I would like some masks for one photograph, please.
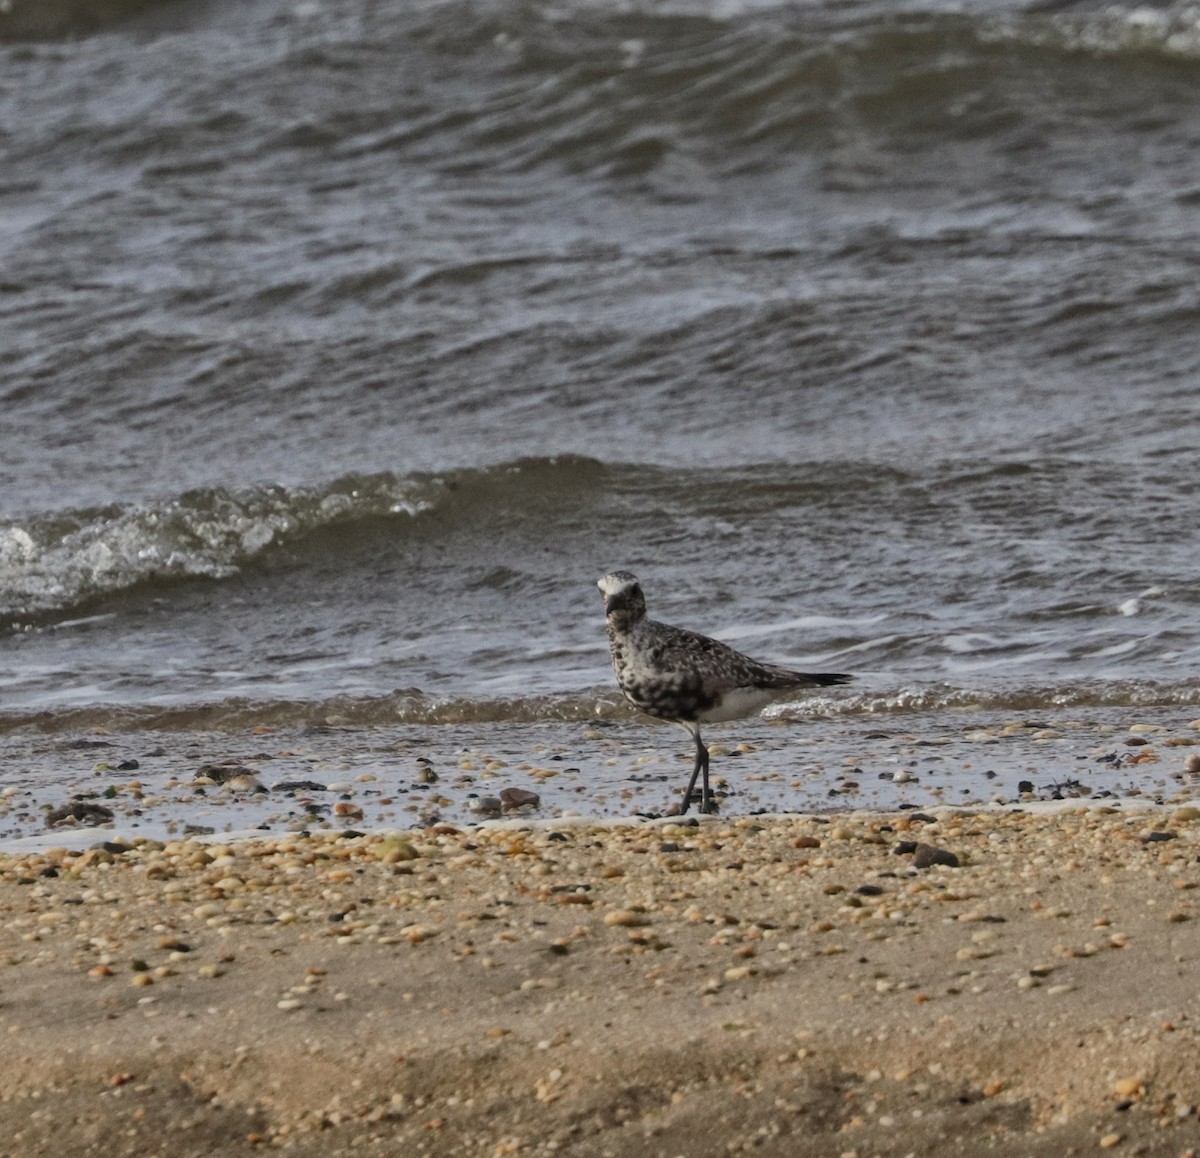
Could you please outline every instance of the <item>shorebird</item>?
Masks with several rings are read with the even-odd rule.
[[[605,603],[612,665],[624,697],[638,710],[682,727],[695,741],[695,763],[677,814],[687,813],[698,776],[702,776],[701,813],[718,811],[709,786],[709,751],[701,739],[700,724],[733,720],[755,713],[777,698],[795,689],[843,684],[853,678],[849,675],[828,673],[808,674],[753,660],[725,644],[701,634],[647,619],[644,594],[635,574],[617,570],[597,581]]]

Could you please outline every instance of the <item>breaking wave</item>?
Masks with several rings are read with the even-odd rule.
[[[467,726],[491,724],[583,724],[640,718],[615,690],[591,688],[571,693],[481,699],[430,695],[415,689],[400,689],[378,696],[258,701],[242,698],[199,704],[96,706],[46,711],[0,713],[0,734],[21,730],[54,734],[91,731],[244,731],[256,728],[362,728],[396,726]],[[778,721],[829,721],[874,716],[943,715],[1123,708],[1191,708],[1200,705],[1200,681],[1172,684],[1129,681],[1121,684],[1100,682],[1003,689],[968,689],[945,684],[909,685],[889,690],[813,696],[767,708],[763,718]]]
[[[554,474],[564,486],[573,475],[599,465],[584,459],[524,460],[493,468],[434,475],[399,476],[391,473],[346,476],[320,487],[267,486],[194,490],[159,502],[115,505],[101,509],[57,512],[0,525],[0,631],[50,624],[87,613],[103,598],[135,588],[155,588],[191,579],[227,580],[272,551],[335,527],[381,520],[409,522],[449,504],[493,501],[496,495]]]

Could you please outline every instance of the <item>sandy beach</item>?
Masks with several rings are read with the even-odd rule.
[[[1200,809],[1125,804],[1047,811],[950,810],[618,823],[508,820],[477,828],[443,824],[425,830],[274,835],[260,840],[123,840],[110,834],[92,848],[11,853],[0,860],[0,1025],[7,1056],[0,1086],[0,1154],[207,1155],[282,1150],[297,1154],[850,1155],[1191,1155],[1200,1141],[1196,900],[1200,883]]]

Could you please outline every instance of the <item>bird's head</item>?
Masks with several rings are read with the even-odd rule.
[[[616,616],[628,623],[636,622],[645,616],[645,601],[642,589],[636,576],[627,571],[616,571],[606,575],[597,582],[605,603],[606,615],[610,617]]]

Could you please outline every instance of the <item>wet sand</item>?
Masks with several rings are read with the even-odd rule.
[[[0,1025],[8,1058],[0,1078],[0,1153],[206,1154],[282,1150],[298,1154],[857,1155],[1191,1154],[1200,1136],[1200,997],[1197,990],[1200,811],[1190,805],[1150,809],[1130,802],[1054,812],[959,810],[620,823],[518,820],[387,833],[273,834],[259,841],[111,840],[108,847],[14,852],[0,860]]]
[[[129,729],[111,711],[72,728],[56,717],[0,731],[0,850],[73,841],[85,845],[110,834],[161,839],[256,830],[265,834],[473,823],[490,814],[505,789],[535,793],[539,802],[530,815],[549,820],[563,815],[613,820],[661,814],[676,806],[692,765],[692,744],[680,729],[635,718],[609,720],[360,725],[323,715],[306,724],[244,726],[238,718],[202,729]],[[1176,708],[1107,708],[1014,716],[984,711],[755,719],[713,729],[708,738],[721,814],[734,817],[777,812],[899,811],[942,806],[1020,805],[1040,800],[1087,799],[1099,802],[1186,804],[1198,799],[1200,723]],[[88,806],[99,829],[48,829],[52,813],[76,802]]]

